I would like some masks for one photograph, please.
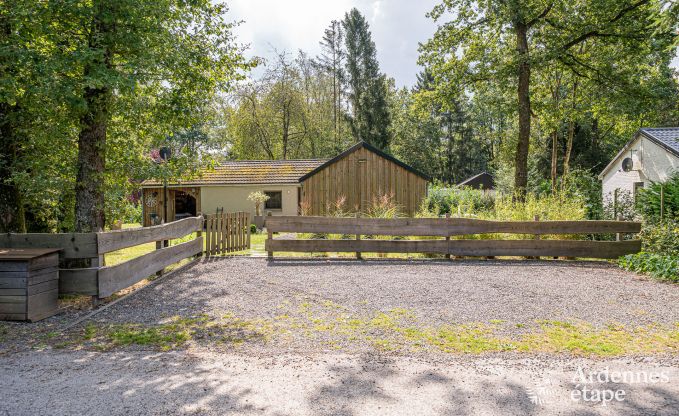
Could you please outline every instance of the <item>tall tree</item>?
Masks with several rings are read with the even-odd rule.
[[[514,189],[521,194],[525,192],[528,180],[528,160],[533,112],[531,105],[531,73],[536,68],[545,68],[557,61],[579,76],[589,76],[596,71],[588,60],[597,54],[589,49],[586,56],[578,52],[578,46],[588,41],[596,47],[624,46],[626,51],[630,46],[652,43],[651,20],[658,10],[658,3],[651,0],[607,0],[595,2],[580,0],[568,2],[556,2],[549,0],[511,1],[445,0],[429,14],[436,20],[453,15],[451,21],[439,27],[433,38],[423,45],[421,61],[431,65],[438,79],[447,84],[456,84],[458,89],[472,89],[476,84],[491,82],[502,84],[507,88],[513,88],[516,94],[517,134],[514,156]]]
[[[318,59],[321,66],[326,73],[330,74],[332,81],[332,101],[333,123],[334,146],[336,151],[340,152],[342,147],[341,138],[342,134],[343,102],[343,85],[345,78],[344,67],[345,53],[343,48],[344,36],[344,31],[341,23],[337,20],[333,20],[328,28],[324,31],[324,35],[320,44],[322,52]]]
[[[59,18],[72,23],[82,29],[64,34],[73,51],[74,62],[82,71],[77,80],[81,92],[79,121],[75,221],[75,229],[82,232],[102,230],[104,226],[106,153],[110,148],[107,137],[111,120],[121,108],[122,96],[138,97],[153,93],[154,123],[167,133],[177,127],[189,127],[195,123],[196,108],[200,108],[220,89],[226,89],[242,68],[246,67],[239,50],[233,43],[232,24],[225,21],[226,5],[204,0],[187,2],[172,0],[155,1],[121,0],[114,1],[96,0],[89,2],[74,0],[66,2],[55,2],[54,7]]]
[[[351,124],[354,137],[358,140],[364,140],[383,149],[387,149],[390,141],[389,132],[390,119],[388,110],[387,95],[388,84],[384,75],[380,73],[379,66],[376,55],[376,49],[366,18],[354,7],[350,12],[346,13],[342,23],[345,32],[346,58],[346,71],[349,89],[349,100],[351,104]]]

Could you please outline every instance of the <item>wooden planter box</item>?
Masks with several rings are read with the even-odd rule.
[[[58,309],[59,272],[58,267],[59,259],[58,255],[59,249],[0,249],[0,320],[13,320],[34,322],[54,315]]]

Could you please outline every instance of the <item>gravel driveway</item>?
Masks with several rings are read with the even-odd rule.
[[[341,306],[346,313],[363,315],[400,308],[410,311],[421,321],[432,325],[452,323],[503,321],[527,325],[537,320],[581,320],[597,325],[616,323],[627,325],[641,325],[653,323],[672,325],[679,322],[679,285],[664,284],[629,273],[607,263],[546,261],[541,262],[513,261],[403,261],[277,260],[268,263],[265,259],[232,258],[207,260],[190,269],[136,295],[98,315],[96,319],[105,322],[131,322],[158,323],[168,316],[206,313],[217,316],[226,313],[253,318],[274,317],[281,314],[281,306],[303,301],[315,304],[330,302]]]
[[[274,260],[251,258],[207,259],[161,280],[108,307],[63,335],[80,341],[58,348],[60,328],[80,315],[61,314],[36,325],[11,324],[11,330],[42,334],[40,347],[16,337],[13,348],[3,350],[0,330],[0,415],[81,414],[164,414],[343,415],[475,415],[675,415],[679,405],[679,354],[628,354],[620,358],[590,358],[564,354],[497,349],[493,353],[461,354],[414,345],[398,346],[384,332],[440,343],[419,333],[420,328],[447,328],[479,335],[487,324],[510,338],[529,334],[543,322],[582,322],[594,328],[656,326],[675,328],[679,320],[679,285],[663,284],[623,271],[607,263],[548,261],[416,261]],[[199,327],[189,344],[165,353],[150,345],[122,344],[108,350],[90,340],[87,328],[128,328],[163,327],[183,331],[175,317],[190,318],[195,322],[227,322],[218,326]],[[668,378],[658,383],[627,381],[580,383],[572,378],[581,369],[594,372],[661,373]],[[571,399],[573,393],[584,388],[625,392],[625,400],[605,404]],[[479,347],[473,337],[464,340],[464,349]]]

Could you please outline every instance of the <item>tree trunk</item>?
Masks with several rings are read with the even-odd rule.
[[[571,114],[568,126],[568,135],[566,149],[564,157],[563,168],[563,175],[568,176],[570,168],[570,162],[573,144],[575,127],[574,112],[576,107],[577,99],[577,95],[578,83],[577,79],[573,82],[573,87],[572,108],[573,112]]]
[[[19,152],[19,142],[14,124],[15,120],[19,119],[19,108],[17,104],[12,105],[4,102],[0,104],[0,232],[26,232],[25,212],[20,190],[13,182],[12,174]],[[5,43],[12,33],[11,24],[8,17],[5,15],[0,18],[0,35]],[[15,62],[2,61],[0,68],[6,68],[13,72],[16,68]],[[6,74],[0,72],[0,79],[4,79]]]
[[[12,125],[12,121],[15,117],[17,110],[16,105],[9,105],[5,103],[0,104],[0,232],[4,233],[11,232],[15,232],[26,233],[25,213],[22,196],[19,188],[13,182],[12,173],[14,165],[18,157],[18,142]]]
[[[81,117],[81,130],[79,134],[78,147],[77,174],[75,190],[76,199],[75,214],[75,227],[77,232],[98,232],[103,230],[105,223],[104,207],[105,203],[104,177],[109,91],[105,88],[86,88],[84,96],[87,107],[86,113]]]
[[[528,51],[528,42],[527,35],[528,27],[524,22],[515,23],[515,31],[519,58],[518,73],[518,102],[519,124],[519,132],[515,157],[515,191],[519,200],[524,198],[527,186],[528,158],[530,141],[531,119],[531,108],[529,91],[530,85],[530,65]]]
[[[556,192],[557,182],[557,168],[558,156],[557,158],[558,150],[558,131],[554,130],[552,134],[552,139],[551,162],[551,183],[552,193]]]
[[[105,164],[108,111],[111,95],[110,89],[105,86],[95,88],[86,86],[84,93],[85,110],[80,119],[80,130],[78,140],[78,149],[77,172],[75,191],[76,202],[75,207],[75,228],[77,232],[98,232],[104,230],[105,220]],[[85,66],[85,77],[94,75],[100,77],[102,72],[107,72],[112,69],[110,49],[101,42],[112,28],[103,22],[102,17],[107,13],[105,1],[98,5],[98,10],[92,21],[89,45],[90,50],[98,52],[99,57]]]

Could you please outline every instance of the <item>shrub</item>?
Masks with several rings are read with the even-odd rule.
[[[665,221],[655,224],[645,223],[640,234],[644,251],[664,255],[679,257],[679,222],[673,221]]]
[[[261,207],[265,202],[269,200],[269,196],[264,193],[260,191],[256,191],[250,193],[247,197],[247,199],[255,204],[255,208],[256,216],[261,216]]]
[[[463,216],[477,215],[478,213],[492,210],[494,205],[494,196],[484,191],[473,189],[469,187],[447,187],[439,185],[432,185],[429,189],[428,195],[421,207],[419,216],[423,217],[430,216],[439,216],[448,213]]]
[[[603,204],[603,218],[611,220],[617,219],[620,215],[624,221],[631,221],[637,219],[638,215],[635,208],[634,198],[631,192],[623,190],[619,190],[616,198],[615,193],[609,193],[604,197]]]
[[[662,183],[658,182],[654,182],[648,187],[639,191],[636,200],[636,206],[637,210],[647,222],[658,222],[664,219],[676,219],[679,215],[679,173],[675,173],[671,178]]]
[[[579,220],[586,219],[587,211],[583,197],[569,195],[558,192],[553,194],[549,193],[539,195],[528,193],[523,201],[510,195],[500,196],[495,199],[495,210],[488,219],[492,219],[509,221],[527,221],[534,220],[535,216],[539,216],[539,220]]]
[[[646,252],[624,256],[619,259],[618,264],[623,268],[627,270],[639,273],[646,273],[657,279],[672,281],[676,283],[679,282],[679,257]]]
[[[251,234],[256,234],[258,229],[257,230],[257,226],[255,224],[251,224],[250,226],[250,230]]]
[[[364,216],[370,218],[397,218],[403,216],[402,210],[400,206],[394,202],[393,195],[385,194],[378,197],[374,197]]]

